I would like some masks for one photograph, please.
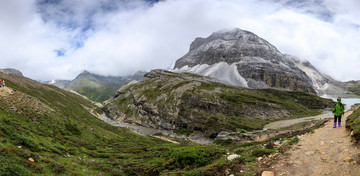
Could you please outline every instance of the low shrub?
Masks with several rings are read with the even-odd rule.
[[[12,175],[25,176],[32,175],[31,171],[24,167],[21,160],[17,158],[13,157],[5,156],[0,156],[0,161],[1,165],[0,170],[0,175]]]
[[[266,155],[268,155],[274,152],[274,150],[270,149],[255,149],[252,151],[252,155],[258,157]]]
[[[295,137],[291,139],[288,143],[288,145],[293,145],[298,143],[299,142],[299,138],[297,137]]]
[[[190,136],[193,132],[193,130],[189,129],[181,128],[179,129],[174,131],[175,133],[179,135],[183,135]]]
[[[204,176],[204,174],[200,171],[196,169],[192,170],[186,172],[181,175],[183,176]]]
[[[198,167],[203,166],[210,163],[212,160],[218,158],[222,152],[220,150],[212,148],[196,146],[197,147],[176,148],[164,153],[163,157],[164,157],[170,160],[169,164],[178,168],[183,168],[187,166],[191,166]]]
[[[224,146],[233,144],[233,140],[231,139],[227,139],[225,140],[215,140],[215,143],[219,145],[223,145]]]
[[[39,148],[37,144],[32,140],[31,139],[16,133],[15,133],[11,135],[10,138],[15,144],[20,145],[21,145],[28,148],[32,151],[39,151]]]
[[[77,128],[77,126],[73,124],[68,123],[66,124],[65,125],[66,128],[71,134],[76,135],[81,135],[81,131]]]

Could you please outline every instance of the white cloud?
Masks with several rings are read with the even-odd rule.
[[[190,1],[176,0],[161,1],[151,6],[146,2],[141,0],[133,1],[124,1],[102,0],[97,1],[81,0],[64,0],[57,4],[40,5],[36,1],[14,0],[4,0],[0,6],[0,26],[6,26],[0,28],[0,56],[1,60],[0,67],[12,67],[20,69],[25,75],[35,79],[49,80],[56,78],[73,79],[81,70],[87,70],[98,73],[115,75],[131,73],[139,70],[170,67],[175,61],[186,53],[195,37],[207,37],[213,32],[226,28],[232,28],[236,27],[253,32],[276,46],[281,52],[295,55],[302,58],[307,59],[322,71],[340,80],[360,79],[360,51],[360,42],[358,0],[344,1],[326,0],[320,5],[315,1],[306,2],[306,9],[302,9],[297,5],[285,6],[292,0],[285,0],[280,3],[252,0],[243,1],[233,0],[194,0]],[[56,50],[64,50],[64,56],[58,57]],[[320,18],[331,12],[331,20]],[[318,10],[320,15],[315,14]]]

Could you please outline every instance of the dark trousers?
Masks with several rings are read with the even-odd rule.
[[[341,122],[341,115],[339,116],[334,115],[334,121],[336,124],[338,118],[338,122]]]

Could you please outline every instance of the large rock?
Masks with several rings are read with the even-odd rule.
[[[291,61],[284,55],[280,52],[275,47],[265,40],[250,32],[238,29],[228,30],[216,32],[206,38],[196,38],[190,47],[190,51],[181,58],[177,60],[174,69],[177,72],[190,72],[217,78],[225,83],[240,86],[254,88],[275,88],[301,92],[315,93],[310,78]]]

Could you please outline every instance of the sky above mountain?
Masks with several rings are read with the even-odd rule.
[[[15,68],[21,70],[25,76],[40,80],[63,79],[72,79],[84,70],[105,75],[124,75],[133,73],[139,70],[148,70],[157,68],[170,69],[178,58],[185,55],[195,37],[208,37],[212,33],[223,29],[236,28],[250,31],[265,39],[278,48],[281,52],[293,55],[308,60],[321,71],[341,81],[354,80],[360,80],[360,1],[356,0],[341,1],[337,0],[187,0],[35,0],[1,0],[0,5],[0,68]]]

